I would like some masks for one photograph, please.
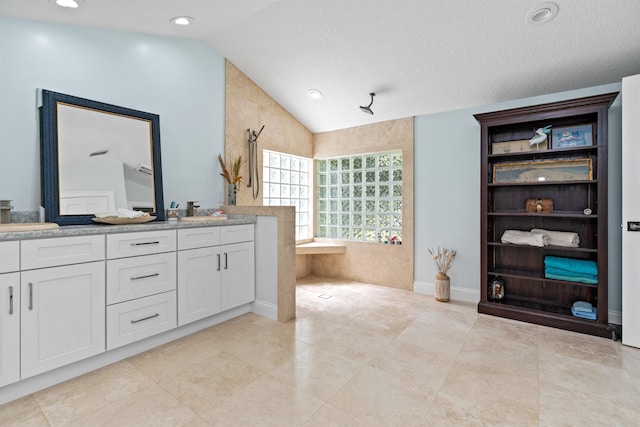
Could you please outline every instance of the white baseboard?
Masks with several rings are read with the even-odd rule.
[[[278,314],[277,306],[271,303],[263,301],[255,300],[251,305],[251,311],[256,314],[266,317],[273,320],[277,320]]]
[[[476,303],[480,301],[480,294],[479,290],[452,286],[450,289],[450,298],[453,300],[460,300],[462,301]],[[416,282],[414,284],[414,292],[430,295],[435,295],[435,287],[434,283],[424,282]],[[618,311],[609,310],[608,315],[608,323],[618,324],[618,325],[622,323],[622,313]]]
[[[478,303],[480,300],[480,294],[479,290],[470,289],[461,287],[451,286],[450,291],[450,296],[451,300],[456,300],[474,303]],[[419,293],[430,295],[435,295],[435,287],[434,283],[424,282],[419,282],[415,281],[414,284],[414,292]]]

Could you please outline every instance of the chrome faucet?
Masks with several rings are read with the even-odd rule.
[[[195,216],[195,209],[200,207],[199,205],[195,205],[195,203],[199,203],[196,201],[188,201],[187,203],[187,207],[186,216],[189,217]]]

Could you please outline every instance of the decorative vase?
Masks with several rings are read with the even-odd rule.
[[[235,184],[228,184],[227,187],[227,204],[230,205],[236,205],[236,199],[237,185]]]
[[[450,278],[445,274],[438,273],[435,277],[435,300],[442,302],[448,302],[450,298]]]

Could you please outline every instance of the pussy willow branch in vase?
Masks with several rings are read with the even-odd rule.
[[[439,247],[435,249],[428,248],[428,250],[436,264],[438,269],[439,274],[445,275],[449,269],[456,255],[456,251],[451,249],[443,248]]]
[[[219,154],[218,159],[223,172],[219,174],[229,183],[227,184],[236,184],[241,181],[242,177],[239,175],[241,167],[243,163],[242,156],[238,156],[233,162],[230,171],[227,167],[223,158],[221,154]]]

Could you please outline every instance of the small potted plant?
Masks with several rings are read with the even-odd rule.
[[[456,251],[450,249],[438,247],[439,248],[433,249],[429,248],[428,250],[436,264],[438,272],[435,276],[435,299],[442,302],[448,302],[450,298],[450,279],[447,273],[456,255]]]
[[[242,181],[242,176],[240,174],[240,169],[243,163],[242,155],[238,156],[231,164],[231,169],[227,168],[225,161],[220,153],[218,156],[218,160],[223,172],[219,174],[227,181],[227,205],[235,205],[236,203],[237,184]]]

